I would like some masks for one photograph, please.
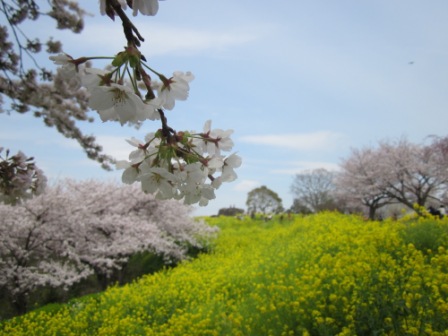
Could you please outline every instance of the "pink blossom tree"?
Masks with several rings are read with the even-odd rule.
[[[216,233],[216,229],[190,217],[190,209],[177,201],[159,201],[149,194],[145,194],[135,186],[122,186],[112,182],[84,181],[63,180],[56,186],[49,187],[45,193],[16,206],[0,205],[0,235],[2,243],[0,247],[0,286],[9,292],[18,312],[23,312],[26,308],[26,296],[38,287],[45,286],[68,288],[74,283],[92,274],[96,275],[101,285],[106,286],[111,275],[125,266],[131,256],[139,252],[148,251],[164,256],[167,263],[185,259],[187,250],[190,246],[201,248]]]
[[[430,136],[431,142],[429,146],[431,150],[438,154],[435,159],[438,169],[439,167],[439,174],[444,177],[448,172],[448,136],[444,137]],[[446,181],[444,185],[444,190],[441,196],[442,203],[448,204],[448,186]]]
[[[0,285],[3,292],[7,293],[18,314],[26,312],[27,296],[36,289],[44,286],[63,287],[67,288],[74,283],[91,274],[92,270],[74,259],[70,260],[63,251],[69,235],[68,228],[72,225],[77,225],[77,219],[69,215],[72,210],[68,194],[64,194],[60,188],[52,188],[48,196],[44,194],[15,206],[5,205],[0,204]]]
[[[403,138],[397,141],[380,141],[378,148],[354,149],[349,157],[341,162],[341,170],[338,174],[336,181],[338,192],[343,198],[350,200],[353,204],[360,203],[368,208],[369,218],[373,219],[377,210],[386,205],[393,203],[399,203],[410,209],[415,210],[420,214],[420,208],[434,201],[440,202],[447,190],[448,184],[448,172],[446,168],[448,161],[448,138],[433,138],[429,144],[415,144]]]
[[[361,205],[367,209],[369,219],[375,219],[377,210],[392,202],[391,198],[385,190],[385,186],[380,184],[384,182],[381,177],[382,173],[380,162],[383,158],[376,149],[366,147],[361,149],[352,149],[349,157],[343,160],[340,165],[340,171],[336,174],[334,183],[335,183],[338,198],[344,199],[349,208],[356,208]]]
[[[430,200],[439,200],[441,195],[446,189],[448,180],[448,176],[445,165],[446,161],[443,157],[443,152],[438,144],[422,145],[414,144],[405,139],[401,139],[395,142],[389,141],[381,142],[377,153],[380,157],[381,183],[382,189],[391,198],[411,209],[415,209],[415,204],[423,208]],[[420,214],[420,209],[416,211]]]

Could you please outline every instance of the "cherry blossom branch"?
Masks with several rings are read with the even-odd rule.
[[[171,77],[161,74],[148,65],[138,48],[144,40],[124,12],[128,5],[133,8],[134,14],[138,11],[144,15],[154,15],[158,8],[158,0],[127,1],[123,0],[100,0],[100,11],[113,19],[116,13],[121,19],[128,45],[112,59],[111,65],[113,69],[107,71],[91,68],[81,68],[79,62],[92,58],[80,58],[75,60],[71,56],[63,54],[52,58],[56,64],[60,65],[68,78],[78,76],[83,86],[90,94],[89,107],[97,111],[103,121],[118,121],[123,125],[127,123],[140,125],[146,120],[160,120],[162,128],[154,133],[147,134],[143,142],[133,138],[127,142],[138,149],[129,153],[129,161],[120,161],[115,164],[118,169],[124,169],[121,180],[127,184],[139,182],[143,191],[154,194],[158,199],[183,199],[186,204],[208,205],[208,201],[215,198],[214,190],[220,187],[221,183],[234,181],[237,176],[233,169],[241,166],[241,158],[234,153],[225,157],[221,152],[230,151],[234,145],[230,137],[232,130],[211,129],[211,121],[206,122],[202,132],[188,131],[178,132],[169,126],[165,112],[174,109],[176,101],[186,101],[189,95],[190,83],[195,77],[191,72],[175,71]],[[153,73],[159,79],[154,81],[146,71]],[[141,94],[144,85],[147,94]]]
[[[45,70],[40,67],[36,60],[30,51],[30,47],[25,47],[22,43],[21,39],[19,38],[18,31],[22,35],[28,44],[28,45],[32,45],[32,42],[17,25],[17,23],[13,21],[9,14],[12,8],[7,8],[8,4],[1,0],[1,11],[5,16],[12,31],[15,40],[18,47],[20,68],[19,69],[19,76],[23,76],[25,72],[23,58],[23,50],[28,55],[34,64],[36,68],[37,68],[41,71]]]
[[[123,10],[121,4],[116,0],[106,0],[108,2],[115,12],[120,18],[122,22],[124,34],[128,42],[129,43],[135,46],[141,46],[140,41],[144,43],[144,39],[141,35],[138,30],[130,20],[126,14]],[[113,16],[108,15],[113,19]]]
[[[172,136],[172,134],[175,134],[175,130],[168,126],[167,121],[167,119],[162,109],[157,109],[158,113],[160,114],[162,126],[162,133],[165,138],[167,138],[168,142],[169,143],[170,143],[170,139]]]

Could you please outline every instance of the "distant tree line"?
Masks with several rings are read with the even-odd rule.
[[[448,137],[439,137],[433,136],[427,138],[426,142],[419,144],[413,143],[404,138],[396,140],[380,141],[377,146],[366,147],[359,149],[352,149],[350,155],[341,161],[339,170],[332,171],[322,168],[300,172],[294,176],[290,189],[294,196],[293,205],[286,211],[296,213],[307,214],[330,210],[335,210],[346,213],[361,213],[370,219],[376,219],[382,215],[380,210],[402,208],[414,211],[419,215],[423,215],[430,206],[432,209],[448,203]],[[264,213],[277,213],[284,211],[281,199],[276,193],[265,186],[253,189],[248,195],[246,204],[248,214],[253,212]]]
[[[295,198],[292,211],[313,213],[325,210],[337,210],[345,212],[364,212],[369,219],[377,218],[379,210],[385,206],[398,205],[416,212],[422,216],[425,207],[443,204],[448,201],[448,137],[431,137],[428,144],[415,144],[403,138],[396,141],[380,141],[377,147],[365,147],[361,149],[352,149],[350,155],[341,162],[339,171],[331,172],[321,168],[295,175],[291,188]]]

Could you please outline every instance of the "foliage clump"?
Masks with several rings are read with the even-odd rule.
[[[448,246],[448,226],[442,221],[425,218],[419,218],[419,220],[409,222],[403,230],[402,233],[403,239],[406,243],[411,244],[417,249],[426,254],[427,253],[431,254],[433,251],[437,251],[439,247]]]
[[[218,214],[218,216],[235,216],[239,215],[244,214],[244,209],[238,208],[231,206],[233,207],[223,208],[219,209]]]
[[[261,186],[252,190],[248,194],[246,202],[247,208],[248,213],[252,214],[259,213],[263,214],[274,213],[278,213],[284,210],[283,209],[282,200],[277,193],[270,189],[265,186]]]

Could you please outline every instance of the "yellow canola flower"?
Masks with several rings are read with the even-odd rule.
[[[416,330],[431,335],[448,334],[448,285],[448,257],[445,246],[430,249],[432,254],[427,254],[427,248],[419,247],[418,241],[408,241],[405,234],[420,229],[422,225],[432,225],[426,221],[405,222],[387,221],[381,222],[366,222],[362,218],[334,213],[325,213],[306,217],[297,217],[291,222],[272,221],[267,223],[250,219],[216,218],[208,219],[211,225],[220,225],[220,234],[213,244],[213,251],[171,269],[147,276],[130,285],[110,288],[95,299],[83,301],[81,306],[68,306],[52,315],[42,312],[28,314],[20,318],[4,322],[0,328],[0,335],[70,335],[193,335],[350,335],[369,334],[381,330],[384,335],[415,334]],[[448,229],[447,223],[438,223],[438,229]]]

